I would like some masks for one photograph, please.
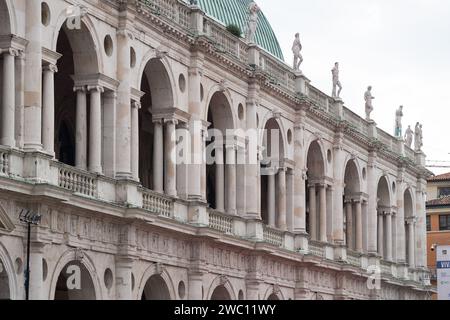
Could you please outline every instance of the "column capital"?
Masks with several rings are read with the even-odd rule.
[[[417,218],[415,217],[407,217],[409,218],[405,218],[405,221],[407,225],[415,225],[417,221]]]
[[[93,92],[91,91],[96,91],[100,93],[103,93],[104,92],[104,88],[101,86],[89,86],[88,84],[87,89],[88,91]]]
[[[133,101],[131,106],[136,109],[139,110],[143,107],[142,106],[141,102],[135,101]]]
[[[167,118],[163,119],[164,124],[171,124],[176,125],[180,122],[177,119],[173,118],[168,118],[166,119]]]
[[[43,67],[43,71],[46,72],[57,73],[58,71],[58,69],[56,65],[52,64],[49,64]]]
[[[74,86],[73,91],[76,92],[80,91],[81,92],[86,93],[87,91],[87,90],[86,86],[82,85],[80,86]]]

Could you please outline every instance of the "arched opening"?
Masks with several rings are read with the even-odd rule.
[[[211,296],[211,299],[209,300],[216,301],[222,301],[231,300],[231,296],[228,291],[224,285],[219,285],[221,286],[216,287]]]
[[[9,278],[5,267],[3,261],[0,260],[0,300],[10,300],[11,298],[10,294],[11,295],[9,283]]]
[[[227,98],[223,92],[216,92],[212,97],[209,104],[207,120],[210,124],[207,141],[206,150],[207,159],[206,172],[206,195],[207,201],[210,207],[220,212],[226,212],[231,215],[236,214],[236,153],[234,141],[234,136],[227,137],[227,130],[234,129],[231,107]]]
[[[98,62],[95,44],[89,31],[84,23],[81,24],[81,29],[75,30],[68,28],[65,22],[59,32],[56,47],[56,51],[62,55],[57,64],[58,71],[54,75],[55,109],[55,125],[54,145],[55,157],[60,161],[68,165],[74,166],[76,165],[82,169],[87,169],[89,152],[89,147],[90,125],[89,127],[91,109],[90,108],[90,96],[87,91],[89,89],[86,85],[88,77],[99,73]]]
[[[326,199],[327,187],[324,180],[325,174],[325,162],[321,146],[317,140],[312,142],[308,150],[307,157],[307,178],[305,182],[305,190],[308,190],[308,196],[306,197],[306,224],[307,230],[312,240],[318,240],[326,242],[327,238],[326,229]]]
[[[159,275],[154,275],[149,278],[149,279],[146,284],[142,295],[142,300],[171,300],[171,299],[168,287],[166,283],[163,278]]]
[[[8,8],[6,1],[7,0],[0,0],[0,35],[10,35],[12,32],[11,21]]]
[[[268,298],[267,300],[270,301],[278,301],[280,300],[278,296],[274,293],[272,293]]]
[[[392,260],[392,250],[393,246],[392,241],[392,213],[390,191],[389,187],[389,183],[386,177],[382,177],[378,183],[377,194],[377,212],[378,216],[377,231],[378,229],[377,236],[378,241],[377,242],[378,252],[380,256],[387,260]]]
[[[80,261],[72,261],[65,266],[58,277],[54,298],[56,300],[95,300],[96,298],[95,290],[92,278],[86,267]]]
[[[261,162],[261,181],[260,185],[261,191],[261,215],[264,223],[271,227],[282,229],[286,229],[286,171],[284,167],[284,142],[281,128],[276,118],[270,118],[267,122],[264,128],[264,133],[262,141],[263,151]]]
[[[345,171],[344,182],[343,213],[345,243],[348,249],[360,252],[362,251],[362,210],[360,182],[360,178],[357,166],[354,160],[350,160],[347,164]]]
[[[405,247],[406,261],[411,268],[415,268],[415,224],[413,206],[413,202],[410,189],[407,189],[404,194],[404,209],[405,225],[404,223],[405,229]]]

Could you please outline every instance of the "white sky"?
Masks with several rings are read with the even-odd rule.
[[[358,114],[365,117],[363,96],[368,84],[373,86],[372,94],[376,97],[372,117],[382,129],[393,135],[395,112],[399,105],[404,105],[405,116],[403,122],[404,132],[409,124],[413,129],[417,121],[424,124],[424,149],[428,160],[448,161],[450,167],[450,0],[266,0],[256,0],[269,20],[280,42],[287,64],[292,65],[292,54],[291,49],[295,33],[299,31],[303,48],[302,54],[304,59],[301,69],[314,85],[326,93],[331,95],[331,70],[335,61],[340,61],[340,79],[344,88],[341,94],[346,106]],[[450,171],[449,169],[430,169],[437,174]]]

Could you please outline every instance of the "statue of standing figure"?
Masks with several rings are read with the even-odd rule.
[[[405,138],[404,136],[405,141],[405,145],[406,145],[410,148],[412,147],[413,137],[414,133],[410,125],[409,125],[405,133]]]
[[[376,98],[374,97],[373,97],[371,92],[372,88],[372,86],[369,86],[364,96],[365,101],[365,105],[366,119],[367,121],[371,121],[371,120],[370,116],[373,110],[372,100]]]
[[[296,71],[300,71],[300,66],[303,61],[303,58],[301,54],[302,47],[299,33],[296,33],[295,35],[295,39],[293,44],[292,51],[294,56],[293,69]]]
[[[418,121],[415,128],[415,151],[421,151],[421,149],[423,145],[423,127]]]
[[[400,106],[398,110],[397,108],[395,122],[395,137],[397,137],[402,138],[403,134],[402,133],[402,119],[404,115],[403,112],[403,106]]]
[[[340,63],[336,62],[334,67],[332,70],[332,74],[333,88],[332,97],[335,98],[340,98],[340,94],[342,90],[342,86],[339,79],[339,64]],[[336,89],[339,88],[338,92],[336,94]]]
[[[257,28],[258,22],[258,14],[260,10],[260,9],[257,4],[253,1],[249,4],[249,11],[248,24],[246,32],[246,39],[248,43],[255,43],[255,36]]]

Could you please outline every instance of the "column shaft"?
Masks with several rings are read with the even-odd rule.
[[[379,213],[378,216],[378,236],[377,240],[378,254],[382,257],[384,257],[384,217],[382,213]]]
[[[408,263],[410,267],[411,268],[415,268],[415,230],[414,232],[415,227],[413,222],[408,222],[408,226],[407,224],[408,230]]]
[[[15,146],[15,74],[15,54],[14,50],[9,50],[3,54],[3,77],[2,81],[3,97],[3,103],[1,113],[2,117],[1,130],[1,139],[0,144],[11,147]]]
[[[392,256],[393,251],[392,234],[392,220],[393,218],[392,213],[388,213],[386,216],[386,260],[391,261],[392,261],[393,255]]]
[[[272,173],[267,176],[268,180],[267,200],[268,214],[268,225],[271,227],[275,227],[275,218],[276,220],[275,213],[275,197],[275,174]]]
[[[77,92],[76,113],[76,161],[76,167],[83,170],[87,170],[87,106],[86,91],[84,87],[80,87],[73,89]]]
[[[320,209],[319,207],[320,213],[320,241],[325,242],[327,241],[327,219],[326,198],[326,185],[324,185],[320,187],[319,200],[320,198]]]
[[[355,245],[355,250],[360,253],[362,253],[363,249],[363,245],[362,226],[362,203],[361,201],[357,201],[355,205],[356,214],[355,215],[356,234]]]
[[[346,233],[347,247],[352,250],[354,249],[353,240],[353,221],[352,202],[350,201],[346,201],[345,205],[346,211],[345,209],[346,215]]]
[[[309,185],[309,233],[312,240],[318,240],[317,233],[317,221],[316,190],[315,185],[311,185],[310,187]]]
[[[132,104],[131,115],[131,168],[132,176],[134,180],[139,181],[139,110],[141,106],[139,102],[135,102]]]
[[[286,171],[283,167],[278,173],[277,178],[278,176],[278,188],[277,193],[278,197],[278,216],[277,227],[282,230],[287,230],[286,217]]]
[[[227,192],[226,196],[227,206],[227,213],[231,215],[236,215],[236,156],[236,146],[227,146],[226,151],[226,186]]]
[[[176,143],[176,120],[168,120],[165,125],[166,130],[165,133],[165,151],[164,149],[165,159],[165,193],[170,196],[177,197],[176,182],[176,169],[177,159],[176,150],[177,152]]]
[[[225,190],[224,167],[224,162],[223,145],[218,145],[215,150],[216,168],[216,182],[215,180],[216,188],[216,210],[220,212],[225,212]]]
[[[101,122],[101,95],[104,89],[100,87],[96,87],[94,88],[90,88],[91,95],[90,98],[90,107],[89,144],[89,171],[95,173],[102,174],[102,160],[101,155],[102,147]]]
[[[154,121],[154,132],[153,155],[153,190],[159,193],[164,193],[164,172],[163,166],[164,158],[163,135],[163,125],[161,120]]]
[[[55,152],[54,147],[54,128],[55,126],[54,121],[55,117],[54,94],[54,74],[57,70],[56,66],[52,65],[48,65],[44,70],[43,77],[43,96],[42,133],[42,137],[43,147],[46,152],[54,156]]]

